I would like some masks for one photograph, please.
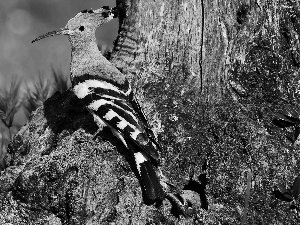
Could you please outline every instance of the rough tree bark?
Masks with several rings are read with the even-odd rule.
[[[121,10],[119,35],[110,61],[132,81],[138,99],[163,147],[160,171],[173,186],[166,187],[168,191],[182,196],[193,210],[189,217],[178,216],[178,212],[172,208],[172,201],[166,199],[160,208],[143,205],[139,185],[120,143],[111,138],[109,133],[102,132],[96,140],[91,139],[97,128],[89,114],[78,105],[71,92],[57,93],[45,102],[44,106],[36,110],[8,147],[7,169],[0,174],[0,224],[233,224],[246,223],[242,218],[247,218],[249,223],[258,224],[297,223],[299,218],[286,210],[288,206],[278,203],[271,194],[274,186],[284,183],[291,184],[293,179],[299,172],[298,136],[299,132],[299,66],[300,7],[298,1],[286,0],[267,1],[227,0],[186,0],[170,1],[116,0]],[[288,128],[280,129],[278,125],[287,123],[293,121]]]

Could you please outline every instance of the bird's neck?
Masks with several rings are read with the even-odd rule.
[[[85,74],[93,75],[97,77],[101,78],[110,79],[121,84],[125,83],[125,76],[105,58],[98,49],[95,39],[90,41],[82,42],[80,43],[72,44],[71,63],[71,81],[73,81],[75,77],[79,77]]]

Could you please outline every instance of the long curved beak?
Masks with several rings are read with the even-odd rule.
[[[33,43],[47,37],[57,35],[61,35],[61,34],[65,35],[69,35],[73,32],[66,28],[61,28],[61,29],[54,31],[49,32],[38,37],[31,42]]]

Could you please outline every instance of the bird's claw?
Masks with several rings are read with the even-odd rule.
[[[191,217],[193,215],[194,211],[194,210],[190,205],[189,203],[186,199],[179,195],[176,195],[169,193],[166,196],[166,197],[171,203],[173,207],[174,205],[176,212],[177,210],[178,215],[183,215],[185,217]]]

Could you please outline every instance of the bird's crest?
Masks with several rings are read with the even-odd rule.
[[[118,16],[118,10],[117,8],[113,8],[111,9],[107,6],[102,6],[104,7],[94,10],[92,9],[88,10],[84,10],[79,13],[74,17],[68,21],[67,25],[65,27],[55,31],[52,31],[40,36],[31,42],[34,42],[44,38],[47,37],[55,35],[70,35],[68,36],[76,35],[79,37],[80,32],[85,31],[86,36],[92,34],[90,35],[94,35],[96,28]]]
[[[79,25],[83,25],[87,26],[89,25],[94,27],[98,27],[114,18],[118,17],[118,10],[115,8],[110,9],[108,6],[102,6],[104,7],[94,10],[92,9],[88,10],[86,9],[80,12],[74,17],[67,22],[66,28],[70,29],[71,30],[76,29]]]

